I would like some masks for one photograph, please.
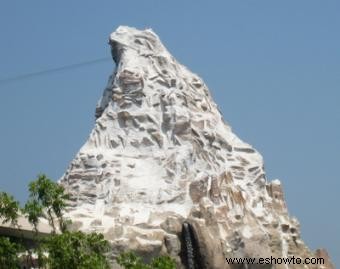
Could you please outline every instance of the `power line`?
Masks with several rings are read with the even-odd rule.
[[[75,69],[83,66],[96,64],[101,62],[112,61],[112,59],[107,57],[103,58],[100,58],[83,62],[72,64],[54,68],[44,70],[40,71],[34,72],[18,75],[11,77],[0,79],[0,84],[3,84],[8,83],[14,81],[18,81],[33,77],[44,75],[46,74],[59,72],[65,70]]]

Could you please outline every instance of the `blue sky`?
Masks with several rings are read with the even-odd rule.
[[[327,247],[335,263],[339,266],[340,227],[339,200],[340,179],[338,170],[340,166],[340,49],[340,2],[335,0],[295,0],[275,1],[271,0],[209,1],[64,1],[21,1],[0,1],[0,151],[0,190],[8,191],[24,202],[27,196],[27,183],[42,171],[56,180],[62,175],[70,161],[85,141],[94,123],[94,108],[114,67],[107,42],[109,34],[119,25],[127,25],[139,28],[151,27],[161,38],[170,51],[182,63],[201,76],[208,85],[226,120],[240,137],[257,148],[264,156],[268,179],[280,178],[283,183],[290,212],[300,220],[303,238],[311,248]],[[2,81],[7,78],[91,60],[105,57],[109,60],[76,68],[13,81]]]

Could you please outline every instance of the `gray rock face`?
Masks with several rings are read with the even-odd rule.
[[[183,223],[190,225],[192,242],[194,249],[191,255],[196,268],[241,268],[226,264],[225,257],[287,257],[294,255],[302,258],[314,256],[301,241],[298,222],[288,215],[280,182],[276,180],[267,183],[261,155],[249,145],[239,139],[224,121],[205,84],[199,77],[177,62],[165,48],[155,33],[150,30],[142,31],[127,27],[119,27],[109,38],[116,67],[96,108],[96,124],[89,138],[70,165],[60,182],[72,196],[67,214],[82,231],[101,231],[113,246],[113,257],[123,250],[134,250],[148,260],[157,255],[167,254],[173,256],[178,263],[178,268],[188,267],[186,248],[183,232]],[[290,265],[272,268],[300,268]],[[322,268],[310,266],[304,268]]]

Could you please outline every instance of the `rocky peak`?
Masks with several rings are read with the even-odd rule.
[[[252,147],[238,138],[224,121],[203,80],[175,60],[163,45],[157,35],[151,29],[143,31],[128,27],[119,27],[110,37],[109,41],[116,67],[96,108],[96,123],[87,141],[72,162],[60,182],[73,197],[67,214],[73,221],[75,228],[87,231],[95,230],[104,233],[113,245],[113,255],[124,249],[135,250],[147,259],[154,255],[168,254],[176,258],[179,268],[191,264],[196,264],[196,268],[229,268],[225,261],[225,257],[284,257],[294,254],[304,257],[313,255],[300,239],[298,221],[288,215],[281,185],[278,180],[267,183],[261,155]],[[188,244],[197,246],[195,253],[188,253]],[[196,261],[188,261],[188,257]]]

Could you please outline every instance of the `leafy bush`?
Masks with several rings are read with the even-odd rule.
[[[163,256],[157,257],[152,260],[150,264],[147,264],[143,263],[142,259],[131,252],[125,252],[127,253],[123,253],[118,257],[117,258],[117,263],[126,269],[176,269],[176,265],[175,261],[171,258],[167,256]]]
[[[86,234],[82,232],[66,232],[59,235],[55,234],[47,238],[43,247],[49,254],[47,262],[50,269],[106,269],[110,268],[110,267],[105,255],[109,249],[109,244],[104,238],[102,234],[90,233],[92,234]]]
[[[162,256],[160,257],[154,258],[151,263],[151,268],[156,269],[174,269],[176,268],[176,264],[174,260],[171,257],[167,256]]]
[[[19,266],[19,259],[17,255],[17,253],[21,250],[20,246],[16,244],[11,242],[8,238],[4,237],[0,237],[0,268],[13,269],[21,268]]]

